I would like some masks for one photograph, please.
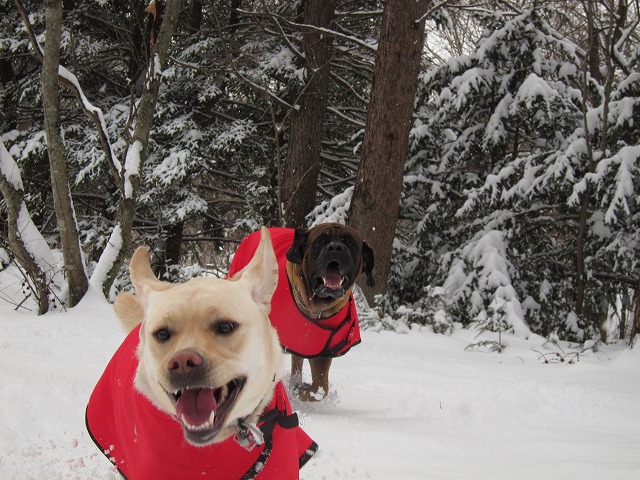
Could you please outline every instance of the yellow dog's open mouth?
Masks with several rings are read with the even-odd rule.
[[[221,430],[225,420],[237,399],[246,382],[246,377],[239,377],[220,387],[189,387],[175,391],[169,395],[175,403],[177,420],[182,424],[185,437],[191,443],[201,445],[213,442],[216,436]]]

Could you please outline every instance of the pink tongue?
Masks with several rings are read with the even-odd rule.
[[[198,388],[194,389],[185,389],[177,401],[176,406],[176,410],[178,418],[182,418],[191,425],[196,426],[202,425],[208,421],[212,411],[216,411],[217,407],[217,403],[214,396],[214,389],[201,389]]]
[[[325,277],[323,277],[324,284],[329,288],[336,289],[340,288],[342,284],[342,277],[339,273],[337,269],[333,268],[329,268],[327,272]]]

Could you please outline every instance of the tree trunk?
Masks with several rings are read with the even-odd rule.
[[[189,11],[188,24],[188,28],[193,32],[199,32],[202,24],[203,16],[203,6],[202,1],[198,0],[194,0],[191,6]]]
[[[60,54],[60,45],[63,15],[63,7],[62,0],[45,0],[45,19],[46,23],[45,42],[42,76],[43,100],[47,146],[51,175],[54,204],[67,277],[69,292],[69,304],[72,308],[82,299],[88,288],[88,282],[83,263],[79,241],[78,229],[76,223],[69,184],[66,160],[60,127],[60,107],[58,83],[58,74]]]
[[[121,174],[123,183],[121,190],[123,194],[119,202],[115,226],[107,246],[102,254],[91,279],[92,284],[101,289],[108,299],[113,282],[117,276],[131,243],[131,235],[135,213],[136,198],[139,189],[140,177],[147,154],[147,147],[154,116],[162,74],[172,37],[176,27],[180,10],[180,0],[167,0],[157,39],[152,45],[144,91],[139,103],[135,127]],[[155,17],[156,23],[161,20]]]
[[[323,127],[323,116],[326,108],[330,75],[330,63],[333,56],[333,37],[314,30],[306,30],[303,34],[305,58],[306,85],[298,103],[292,113],[287,158],[283,181],[283,222],[285,226],[296,227],[303,226],[306,215],[314,208],[318,178],[321,165],[321,146]],[[336,6],[334,0],[304,0],[304,23],[328,29],[334,20]]]
[[[634,293],[633,306],[633,317],[630,335],[629,343],[632,347],[635,343],[636,335],[640,333],[640,282],[636,288]]]
[[[613,10],[609,11],[609,16],[602,25],[592,2],[586,2],[585,9],[587,22],[588,44],[588,56],[585,61],[590,76],[602,85],[602,98],[596,97],[601,103],[602,113],[602,124],[598,131],[599,143],[596,144],[597,137],[593,139],[589,137],[588,113],[589,89],[585,78],[583,88],[583,109],[588,161],[588,173],[593,174],[598,166],[598,153],[606,152],[610,143],[609,132],[609,108],[616,71],[614,64],[614,51],[615,39],[619,38],[621,29],[625,22],[626,9],[619,5],[615,16]],[[606,320],[608,303],[602,289],[596,283],[587,280],[588,276],[586,261],[588,254],[588,223],[591,216],[591,203],[594,198],[588,185],[583,193],[578,225],[576,244],[576,270],[577,275],[576,290],[576,314],[584,320],[587,324],[600,330],[603,340],[606,334],[603,325]],[[601,73],[604,65],[606,74]]]
[[[406,1],[402,0],[389,0],[385,3],[366,127],[363,141],[362,154],[353,196],[348,214],[349,225],[358,230],[373,249],[375,257],[375,287],[361,286],[370,303],[374,296],[386,292],[391,260],[391,254],[402,187],[404,167],[408,152],[408,139],[412,121],[413,107],[424,37],[424,19],[419,21],[426,11],[429,0]]]
[[[127,77],[130,82],[130,88],[135,91],[141,76],[144,76],[144,70],[148,62],[148,48],[146,40],[149,36],[145,34],[145,26],[147,14],[144,12],[145,4],[145,0],[132,0],[130,3],[131,7],[130,24],[131,45],[130,46],[130,56],[128,62],[128,70]]]
[[[168,266],[179,264],[181,253],[182,240],[183,236],[184,222],[181,221],[174,224],[170,225],[165,234],[165,239],[160,245],[161,247],[158,253],[158,260],[154,268],[154,272],[158,278],[163,279],[170,280],[168,277],[169,271]]]
[[[15,257],[24,270],[32,286],[32,291],[38,307],[38,314],[41,315],[47,312],[49,308],[49,277],[47,273],[53,270],[53,258],[49,259],[50,265],[43,265],[48,262],[41,256],[37,258],[38,252],[48,251],[48,246],[33,224],[24,201],[24,194],[18,166],[11,157],[0,138],[0,191],[4,199],[7,216],[7,225],[8,249]]]

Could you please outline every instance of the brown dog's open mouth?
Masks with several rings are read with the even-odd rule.
[[[228,414],[232,408],[246,382],[246,377],[239,377],[220,387],[189,387],[179,390],[169,395],[175,403],[177,418],[182,425],[185,437],[191,443],[201,445],[213,442],[216,436],[220,431]]]
[[[335,290],[342,288],[345,281],[345,277],[340,273],[339,264],[336,262],[330,262],[330,264],[328,265],[326,274],[323,278],[323,282],[325,287]]]
[[[335,261],[331,261],[327,266],[326,272],[323,276],[316,277],[314,293],[319,297],[327,297],[336,298],[343,295],[345,292],[345,288],[348,283],[348,278],[341,273],[339,263]]]

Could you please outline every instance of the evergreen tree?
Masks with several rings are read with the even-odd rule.
[[[530,327],[539,333],[547,334],[556,329],[578,333],[578,329],[567,316],[571,310],[573,294],[571,243],[574,218],[565,201],[572,187],[571,180],[561,176],[550,184],[541,184],[539,179],[547,172],[563,168],[560,162],[545,162],[549,155],[562,149],[581,121],[581,97],[576,87],[580,71],[574,45],[559,39],[537,11],[531,10],[513,18],[498,12],[484,17],[485,34],[472,54],[454,58],[425,75],[413,138],[415,151],[405,205],[413,216],[422,215],[417,225],[415,243],[397,254],[404,257],[420,251],[421,261],[412,263],[413,270],[398,276],[396,291],[399,300],[418,302],[442,323],[491,323],[493,315],[500,311],[510,329],[526,334]],[[432,285],[432,290],[414,289],[409,285]],[[429,294],[439,301],[428,302]]]
[[[308,27],[298,23],[299,3],[263,2],[251,9],[238,0],[231,2],[185,2],[163,76],[133,222],[134,242],[150,245],[159,256],[158,272],[166,274],[171,264],[191,258],[206,264],[219,257],[225,265],[224,251],[234,249],[227,241],[265,224],[276,224],[278,211],[279,160],[287,154],[289,114],[304,85],[301,67],[302,33]],[[61,63],[75,75],[87,98],[104,112],[104,128],[113,158],[122,163],[135,126],[134,121],[152,41],[158,33],[152,13],[146,12],[147,2],[108,2],[94,1],[68,3],[62,22]],[[6,107],[0,120],[8,149],[23,171],[25,198],[35,223],[53,247],[57,244],[58,230],[53,215],[39,81],[40,66],[29,47],[29,40],[14,5],[8,1],[0,3],[3,12],[0,56],[11,69],[3,72],[0,100]],[[326,169],[320,174],[319,197],[327,196],[343,188],[353,177],[357,163],[354,151],[359,141],[356,133],[362,129],[380,9],[377,1],[338,4],[339,24],[336,28],[336,80],[330,92],[327,125],[330,140],[324,140]],[[69,91],[61,90],[61,125],[81,242],[90,275],[111,236],[121,195],[119,170],[106,159],[101,137]],[[29,2],[27,6],[35,33],[44,31],[44,6]],[[157,2],[160,14],[164,2]]]

